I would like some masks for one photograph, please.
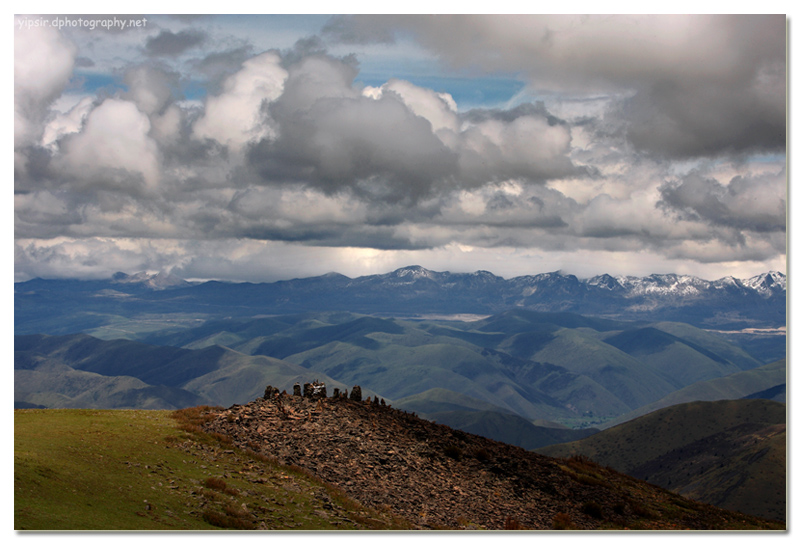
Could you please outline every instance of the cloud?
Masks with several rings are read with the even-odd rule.
[[[50,105],[63,92],[71,77],[77,54],[77,49],[74,43],[66,39],[55,29],[44,26],[23,28],[15,24],[14,45],[14,135],[15,149],[38,142],[43,131],[43,123],[48,114]],[[20,19],[16,18],[15,23]]]
[[[756,232],[786,232],[786,182],[785,171],[777,175],[756,177],[748,176],[735,176],[725,186],[715,179],[693,173],[678,180],[666,183],[659,188],[662,199],[658,204],[663,208],[676,212],[682,217],[693,220],[702,221],[714,226],[721,226]]]
[[[430,191],[436,183],[455,174],[456,156],[430,131],[430,124],[416,116],[397,99],[388,97],[378,100],[362,97],[349,98],[328,98],[317,101],[307,110],[294,114],[291,124],[282,122],[280,138],[273,142],[263,142],[250,153],[250,161],[265,183],[284,182],[303,183],[329,194],[348,189],[361,198],[396,201],[406,199],[413,202]],[[287,119],[276,114],[279,123]]]
[[[430,123],[415,114],[394,94],[376,99],[365,97],[352,83],[357,71],[353,66],[332,57],[315,55],[290,66],[283,94],[269,106],[269,113],[279,127],[276,138],[263,140],[252,148],[248,156],[249,164],[262,184],[304,185],[330,194],[346,190],[361,198],[394,201],[406,199],[413,201],[428,193],[437,182],[454,174],[456,163],[454,155],[432,132]]]
[[[368,87],[364,89],[363,94],[377,100],[381,98],[385,92],[395,93],[408,108],[415,114],[425,119],[429,122],[434,133],[444,129],[454,133],[459,131],[461,123],[457,115],[457,105],[450,94],[446,93],[436,92],[430,89],[423,88],[406,81],[393,78],[379,88]]]
[[[157,57],[165,56],[168,57],[176,57],[188,50],[204,43],[207,38],[204,32],[196,30],[184,30],[174,33],[169,30],[162,30],[159,34],[146,40],[145,47],[145,52],[148,56]]]
[[[72,42],[55,31],[18,36],[18,44],[30,43],[37,53],[15,79],[15,225],[17,269],[56,276],[59,265],[79,274],[176,267],[186,275],[234,278],[248,267],[268,269],[284,255],[309,259],[318,250],[334,270],[354,269],[345,256],[358,255],[369,267],[414,264],[415,254],[446,270],[448,250],[474,264],[478,255],[507,267],[514,252],[543,267],[548,253],[583,270],[589,268],[568,255],[594,255],[602,269],[617,255],[643,255],[654,263],[725,263],[716,269],[756,259],[774,264],[785,254],[786,192],[785,158],[777,150],[786,136],[772,131],[783,94],[777,83],[785,77],[773,48],[775,19],[594,17],[582,18],[459,17],[335,17],[322,37],[306,36],[289,49],[260,52],[238,38],[216,34],[207,25],[197,58],[142,56],[146,33],[114,34],[114,44],[126,41],[114,73],[121,85],[92,90],[69,78],[79,57],[98,64],[92,70],[105,70],[107,33],[71,32]],[[330,46],[337,31],[343,41],[404,45],[409,34],[452,65],[469,65],[476,75],[509,69],[527,76],[529,86],[505,107],[465,108],[448,92],[394,76],[373,85],[361,84],[360,63],[339,46]],[[343,38],[347,24],[375,23],[375,36]],[[764,38],[750,47],[739,45],[737,35]],[[284,265],[302,276],[312,272],[305,267]]]
[[[370,44],[377,43],[390,44],[395,42],[394,31],[389,25],[381,24],[373,24],[369,18],[352,18],[344,16],[332,16],[321,30],[321,34],[326,38],[335,42],[347,44]]]
[[[240,70],[243,63],[254,56],[252,44],[245,44],[238,47],[217,51],[212,51],[198,59],[190,59],[187,63],[188,68],[195,78],[204,79],[205,89],[208,95],[221,94],[223,81]],[[205,78],[198,78],[201,74]]]
[[[357,89],[353,82],[357,70],[352,65],[326,55],[312,55],[289,67],[283,95],[269,104],[269,113],[278,128],[276,137],[265,139],[250,150],[249,160],[257,178],[268,184],[302,184],[330,194],[347,190],[356,197],[376,201],[416,203],[427,196],[464,187],[475,187],[512,178],[540,182],[559,177],[584,175],[584,170],[575,167],[567,156],[570,149],[570,128],[547,114],[545,108],[525,109],[512,118],[502,111],[485,111],[479,121],[458,114],[453,98],[394,78],[379,88]]]
[[[138,109],[148,115],[162,113],[168,104],[179,98],[179,87],[180,75],[176,72],[163,68],[150,65],[141,65],[130,68],[125,74],[123,80],[128,89],[125,98],[136,103]]]
[[[103,187],[124,192],[156,189],[161,176],[157,143],[148,134],[151,127],[148,117],[138,109],[134,103],[118,99],[107,99],[88,114],[82,131],[65,137],[61,144],[61,152],[57,159],[58,165],[68,175],[79,181],[72,188],[85,189]]]
[[[280,65],[280,58],[275,52],[265,52],[244,62],[240,71],[230,76],[224,81],[222,94],[207,97],[203,114],[194,125],[194,137],[212,139],[237,151],[241,150],[246,143],[276,136],[276,128],[271,121],[264,105],[281,96],[287,73]]]
[[[501,72],[524,72],[534,90],[584,95],[600,92],[617,93],[621,99],[619,113],[628,122],[630,140],[637,148],[659,156],[674,157],[709,156],[755,150],[782,150],[785,144],[786,18],[781,15],[747,16],[602,16],[491,16],[449,15],[443,16],[340,16],[331,27],[330,38],[352,43],[386,40],[380,36],[411,32],[419,42],[455,68]]]
[[[553,126],[540,116],[523,116],[507,123],[493,118],[465,129],[459,142],[461,172],[469,179],[479,183],[483,180],[500,181],[507,179],[521,178],[533,181],[544,181],[550,179],[581,174],[573,165],[567,155],[570,149],[571,136],[569,128],[565,126]]]
[[[66,113],[56,113],[45,126],[41,141],[42,146],[51,150],[57,149],[57,141],[67,134],[73,134],[79,132],[82,128],[86,118],[94,106],[94,99],[91,97],[86,97],[82,99]]]

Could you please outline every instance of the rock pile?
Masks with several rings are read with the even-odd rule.
[[[583,461],[572,462],[548,457],[430,422],[391,407],[377,398],[360,401],[360,388],[355,386],[349,396],[340,393],[328,399],[311,389],[303,396],[280,393],[274,388],[263,398],[224,410],[206,425],[206,430],[229,435],[236,445],[275,458],[284,464],[300,466],[340,489],[363,504],[395,513],[421,528],[553,529],[555,523],[588,530],[612,523],[619,528],[636,519],[653,519],[653,512],[639,505],[658,495],[666,501],[671,500],[664,491],[611,470]],[[696,528],[709,528],[699,520]]]

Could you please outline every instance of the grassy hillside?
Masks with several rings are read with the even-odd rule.
[[[738,346],[719,336],[685,323],[673,322],[661,322],[653,325],[653,327],[677,337],[695,346],[699,346],[704,350],[724,359],[744,370],[754,368],[768,362],[772,362],[772,359],[764,358],[758,360]]]
[[[306,474],[245,453],[209,437],[205,439],[181,429],[182,423],[165,411],[36,410],[16,410],[14,438],[14,530],[210,530],[223,528],[316,530],[377,528],[400,529],[407,527],[388,514],[364,508],[322,482]]]
[[[551,419],[568,415],[569,411],[561,404],[535,389],[519,383],[494,361],[482,355],[477,349],[458,345],[433,343],[416,346],[403,345],[383,338],[375,347],[366,348],[343,342],[335,342],[288,357],[287,361],[348,383],[361,384],[388,398],[402,398],[443,386],[450,390],[506,409],[531,419],[542,418]]]
[[[760,394],[783,386],[784,396],[787,378],[786,369],[786,363],[785,359],[771,364],[708,381],[700,382],[691,385],[669,394],[655,402],[632,411],[612,421],[599,425],[600,428],[608,428],[625,422],[654,411],[670,406],[698,401],[710,401],[738,399]],[[779,397],[773,400],[782,401]]]
[[[637,408],[674,390],[673,386],[648,367],[635,358],[589,334],[573,329],[562,329],[555,334],[553,339],[533,355],[534,360],[556,364],[565,368],[574,373],[587,376],[614,394],[631,409]]]
[[[17,406],[35,406],[51,408],[128,408],[173,409],[202,404],[216,404],[227,405],[245,402],[263,393],[266,383],[291,391],[293,383],[321,379],[331,388],[346,386],[326,375],[280,360],[263,356],[248,356],[217,345],[195,350],[151,345],[125,340],[104,341],[85,335],[50,336],[48,335],[15,336],[15,402]]]
[[[614,346],[649,366],[663,378],[677,388],[681,388],[696,382],[716,378],[742,369],[738,366],[711,351],[701,347],[695,343],[681,338],[653,327],[647,327],[639,329],[626,331],[604,339],[606,343]]]
[[[786,404],[760,399],[710,402],[695,402],[668,407],[616,426],[579,441],[540,448],[539,453],[556,456],[584,455],[597,462],[687,495],[722,507],[739,509],[748,513],[785,520],[786,454],[785,443]]]

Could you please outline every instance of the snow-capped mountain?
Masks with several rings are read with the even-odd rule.
[[[191,285],[183,279],[165,272],[150,274],[146,272],[139,272],[135,274],[129,275],[122,272],[117,272],[112,277],[112,283],[123,284],[139,284],[147,288],[154,290],[159,290],[183,287]]]
[[[756,276],[742,282],[747,287],[753,289],[766,298],[776,295],[785,294],[786,290],[786,276],[779,272],[770,271],[770,272]]]
[[[109,296],[120,291],[135,293],[136,312],[191,312],[227,316],[299,313],[310,311],[344,311],[376,315],[421,316],[432,314],[495,314],[511,309],[525,309],[543,312],[568,312],[623,320],[680,321],[707,328],[781,327],[786,325],[786,276],[773,271],[749,279],[723,278],[711,281],[687,275],[655,274],[644,277],[600,275],[585,280],[560,271],[505,279],[485,271],[461,273],[431,271],[419,266],[409,266],[388,273],[351,278],[335,273],[314,277],[267,283],[229,283],[213,281],[196,284],[165,274],[118,274],[106,281],[81,282],[77,280],[33,280],[15,285],[17,315],[23,316],[27,305],[42,300],[42,311],[54,312],[54,304],[62,303],[102,313],[102,304],[120,304],[119,297]],[[59,293],[55,298],[44,297],[48,293]],[[40,298],[23,295],[37,293]]]

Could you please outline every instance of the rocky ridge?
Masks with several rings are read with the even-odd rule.
[[[392,408],[377,399],[357,400],[335,391],[334,397],[290,395],[269,387],[264,398],[218,410],[215,417],[204,426],[206,431],[229,436],[237,447],[252,450],[288,465],[298,466],[338,488],[362,504],[400,516],[419,529],[483,528],[488,529],[621,528],[656,529],[727,529],[746,525],[752,528],[760,523],[755,519],[694,502],[593,463],[584,458],[555,459],[422,420],[415,415]]]

